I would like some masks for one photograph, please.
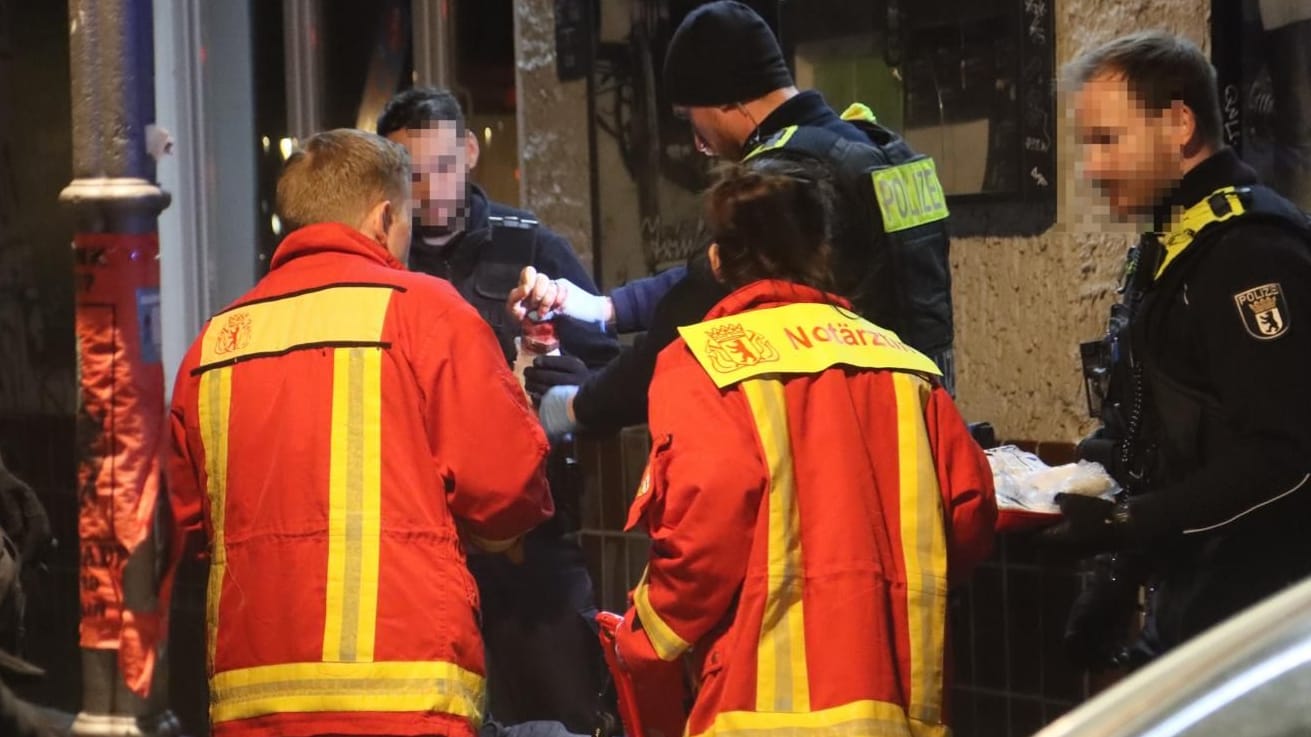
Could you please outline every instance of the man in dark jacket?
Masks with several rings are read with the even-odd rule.
[[[689,121],[700,152],[732,161],[759,155],[782,156],[807,155],[825,162],[842,182],[842,147],[829,148],[824,154],[800,153],[788,144],[792,128],[821,130],[831,139],[869,146],[872,134],[838,115],[816,91],[798,91],[773,33],[763,19],[743,3],[721,0],[698,7],[683,20],[670,42],[664,65],[664,88],[677,113]],[[519,314],[559,312],[618,329],[645,329],[647,334],[604,369],[593,373],[566,359],[542,358],[525,373],[530,384],[544,393],[539,409],[549,436],[581,428],[602,432],[645,422],[647,391],[658,353],[677,336],[677,327],[697,322],[727,294],[711,273],[703,253],[696,255],[687,265],[619,288],[608,299],[557,274],[529,275],[511,297],[509,308]],[[870,266],[872,253],[881,247],[866,229],[838,224],[836,242],[839,261],[852,267],[840,269],[839,284],[852,280],[843,291],[863,315],[898,332],[940,364],[949,384],[952,377],[950,279],[946,256],[946,235],[940,221],[930,225],[940,229],[923,240],[932,243],[929,267],[915,272],[934,274],[910,300],[933,303],[937,315],[944,316],[946,339],[931,346],[918,344],[910,328],[912,311],[875,303],[898,287],[898,280]],[[851,187],[841,187],[845,213],[872,212],[871,223],[878,216],[868,198]],[[880,133],[900,151],[910,152],[891,132],[879,128]]]
[[[1045,536],[1088,552],[1112,552],[1075,608],[1068,627],[1067,646],[1081,664],[1096,669],[1131,655],[1130,664],[1154,657],[1311,573],[1311,540],[1303,529],[1311,509],[1311,306],[1311,229],[1305,215],[1268,187],[1223,143],[1215,73],[1206,57],[1194,44],[1161,31],[1119,38],[1086,54],[1072,66],[1076,130],[1085,172],[1121,220],[1153,218],[1154,230],[1142,239],[1129,279],[1126,326],[1111,337],[1121,345],[1104,406],[1105,431],[1081,446],[1085,455],[1103,463],[1126,490],[1115,503],[1090,497],[1058,497],[1065,520]],[[1117,647],[1143,583],[1149,586],[1147,623],[1137,646],[1127,653]]]
[[[468,564],[480,589],[483,634],[490,662],[488,686],[491,716],[503,724],[542,720],[562,722],[575,732],[591,733],[597,715],[604,667],[591,623],[596,612],[593,589],[579,545],[565,535],[576,529],[581,482],[566,446],[556,445],[548,462],[548,474],[556,504],[556,517],[525,537],[522,563],[503,556],[472,556]],[[415,224],[409,267],[449,281],[492,327],[510,363],[515,357],[514,339],[521,334],[521,323],[505,314],[504,303],[526,266],[564,275],[585,288],[595,288],[568,241],[538,223],[534,215],[492,201],[468,178],[479,157],[478,139],[467,129],[458,101],[448,91],[422,88],[402,92],[389,102],[378,121],[378,133],[406,147],[411,154]],[[586,368],[604,365],[618,353],[617,339],[583,322],[564,316],[553,320],[562,353]]]
[[[539,223],[532,213],[489,200],[484,191],[468,177],[481,156],[477,137],[467,129],[458,101],[447,91],[418,87],[398,94],[387,106],[378,122],[378,133],[404,145],[410,151],[414,170],[415,228],[409,260],[411,269],[449,280],[492,326],[511,363],[514,357],[513,339],[521,329],[505,315],[504,304],[525,266],[564,277],[583,288],[595,290],[594,283],[567,240]],[[567,316],[555,321],[562,351],[593,367],[604,365],[618,353],[617,340]]]

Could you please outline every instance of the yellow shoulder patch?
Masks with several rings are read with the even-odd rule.
[[[284,353],[301,347],[325,345],[378,345],[381,340],[384,321],[395,287],[388,285],[341,285],[243,305],[214,317],[205,331],[198,371],[248,358]]]
[[[679,328],[680,333],[697,360],[720,389],[763,374],[813,374],[839,364],[863,368],[899,370],[941,376],[940,370],[929,358],[901,342],[896,334],[831,305],[815,303],[801,303],[754,311]]]

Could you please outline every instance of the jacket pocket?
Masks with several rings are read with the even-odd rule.
[[[663,494],[666,484],[665,472],[667,468],[672,444],[672,434],[666,434],[654,444],[644,472],[630,507],[629,513],[624,530],[631,531],[644,524],[649,532],[651,527],[651,520],[648,516],[652,504],[663,499]]]

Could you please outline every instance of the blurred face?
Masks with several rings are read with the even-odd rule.
[[[1130,91],[1126,81],[1110,75],[1090,79],[1077,93],[1074,100],[1074,119],[1082,173],[1106,198],[1116,219],[1126,220],[1149,214],[1182,176],[1184,149],[1192,135],[1191,112],[1179,102],[1164,111],[1149,110]]]
[[[419,129],[402,129],[389,134],[387,138],[405,147],[410,154],[412,171],[412,210],[422,235],[448,236],[465,230],[467,202],[467,184],[469,171],[477,160],[477,142],[452,122],[441,121]]]
[[[675,108],[675,114],[688,121],[691,126],[698,151],[707,156],[739,161],[744,156],[743,143],[755,127],[755,123],[748,118],[738,105],[727,108],[717,107],[697,107]]]

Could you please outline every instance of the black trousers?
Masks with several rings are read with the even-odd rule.
[[[503,556],[469,556],[469,567],[479,587],[482,606],[482,630],[488,661],[488,718],[506,726],[533,721],[561,721],[572,732],[590,734],[597,722],[605,679],[605,668],[595,627],[596,608],[592,585],[580,547],[548,526],[530,533],[525,541],[524,563],[516,565]]]

